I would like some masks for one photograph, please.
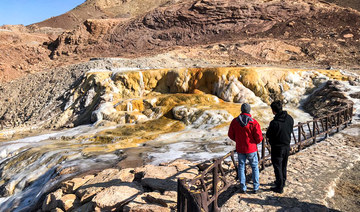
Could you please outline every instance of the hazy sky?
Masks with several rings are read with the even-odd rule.
[[[6,24],[20,24],[27,25],[45,20],[54,16],[60,15],[70,10],[86,1],[84,0],[0,0],[0,26]]]

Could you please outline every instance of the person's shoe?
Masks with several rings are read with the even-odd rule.
[[[271,183],[270,184],[270,185],[275,186],[277,185],[275,181]],[[283,186],[285,187],[286,185],[286,181],[285,181]]]
[[[283,189],[276,187],[271,187],[270,190],[274,192],[282,194],[283,193]]]
[[[253,194],[257,194],[261,193],[261,189],[257,189],[259,190],[253,190]]]
[[[245,189],[245,191],[240,189],[240,193],[242,194],[246,194],[247,193]]]

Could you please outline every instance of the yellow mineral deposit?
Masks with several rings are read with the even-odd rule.
[[[187,68],[113,72],[109,71],[92,71],[87,74],[79,89],[74,91],[74,103],[82,100],[89,90],[93,89],[102,102],[108,102],[111,107],[98,111],[102,116],[102,120],[96,120],[106,126],[114,124],[136,123],[136,125],[122,125],[116,129],[100,132],[89,140],[102,145],[85,148],[83,152],[103,151],[110,152],[120,148],[132,147],[148,140],[155,139],[159,134],[178,131],[184,128],[184,124],[179,121],[175,121],[171,110],[177,106],[185,105],[204,110],[225,110],[234,117],[238,115],[241,102],[248,102],[253,103],[252,115],[257,118],[261,125],[265,127],[272,115],[268,105],[273,98],[284,98],[283,93],[291,90],[294,83],[305,83],[303,89],[310,89],[315,86],[311,79],[321,75],[325,77],[345,80],[346,76],[342,75],[340,71],[317,70],[313,71],[297,69],[287,69],[267,67],[253,67],[249,68],[237,67],[222,67],[218,68]],[[213,127],[226,127],[230,122],[225,122]],[[63,116],[70,117],[74,113],[66,111]],[[70,111],[76,107],[68,107]],[[96,101],[95,97],[92,101]]]

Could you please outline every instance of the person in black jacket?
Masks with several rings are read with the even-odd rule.
[[[272,111],[275,116],[273,120],[271,121],[266,133],[268,139],[271,146],[271,159],[273,166],[276,179],[275,183],[275,187],[272,187],[271,190],[278,193],[283,193],[283,189],[285,185],[286,179],[287,165],[290,149],[291,134],[293,130],[294,122],[293,118],[285,111],[282,110],[282,103],[279,101],[275,101],[270,105],[272,110]]]

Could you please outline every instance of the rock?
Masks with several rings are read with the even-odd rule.
[[[51,194],[49,194],[47,195],[43,203],[42,208],[43,211],[51,211],[51,210],[56,208],[57,206],[57,201],[54,195],[54,194],[49,193]]]
[[[228,122],[232,120],[233,116],[229,114],[226,110],[214,110],[200,109],[187,106],[177,106],[172,109],[173,114],[176,120],[177,119],[183,121],[184,123],[188,125],[192,125],[196,128],[201,127],[206,127],[206,125],[216,125],[220,124],[224,122]]]
[[[52,209],[51,212],[65,212],[63,210],[59,208],[54,208],[56,209]]]
[[[87,175],[81,178],[76,178],[66,181],[62,183],[61,184],[62,189],[64,193],[69,193],[67,194],[73,193],[81,186],[87,182],[89,180],[95,177],[93,176],[95,175]]]
[[[59,189],[56,191],[51,193],[46,196],[42,206],[42,210],[45,211],[50,211],[58,207],[59,203],[59,201],[61,198],[63,193],[61,189]]]
[[[79,201],[76,196],[75,194],[67,194],[62,197],[59,202],[61,208],[65,211],[70,211],[74,209],[79,206]]]
[[[79,207],[74,209],[72,212],[90,212],[94,211],[94,208],[95,204],[93,202],[89,202]]]
[[[328,81],[322,88],[316,91],[308,97],[306,101],[304,103],[304,109],[312,115],[316,117],[320,117],[328,114],[328,111],[333,111],[335,108],[344,107],[354,103],[351,100],[347,99],[342,90],[343,89],[341,85],[338,81]]]
[[[76,194],[80,199],[81,203],[84,203],[90,201],[92,197],[96,195],[96,194],[104,189],[104,188],[120,184],[122,182],[120,178],[128,180],[132,177],[128,177],[131,175],[126,174],[127,171],[120,172],[120,170],[118,169],[105,169],[105,170],[99,173],[93,178],[87,181],[86,183],[79,187],[77,191],[76,190]]]
[[[360,84],[360,82],[353,80],[349,80],[349,84],[353,86],[359,86]]]
[[[346,34],[342,36],[345,38],[351,38],[355,35],[348,33],[350,34]]]
[[[177,192],[175,191],[165,191],[164,194],[161,194],[157,192],[154,192],[146,193],[145,199],[146,199],[148,203],[157,204],[158,204],[164,207],[176,207],[177,203]]]
[[[169,71],[166,78],[167,79],[166,83],[169,88],[171,93],[179,93],[177,92],[183,93],[187,93],[189,90],[189,81],[191,77],[188,73],[187,71],[179,71],[177,72],[173,71]]]
[[[103,190],[97,194],[96,195],[92,200],[98,207],[107,209],[111,208],[112,209],[118,208],[127,202],[139,195],[144,191],[142,189],[138,184],[134,183],[121,183],[121,184],[114,186],[108,187]]]
[[[350,97],[353,98],[360,99],[360,92],[358,92],[350,94]]]
[[[60,165],[57,169],[57,173],[58,172],[60,176],[70,174],[77,172],[79,172],[79,168],[77,167],[71,166],[73,167],[68,167],[64,168],[61,166]]]
[[[135,173],[133,168],[127,168],[125,169],[121,169],[118,175],[117,175],[119,180],[122,182],[131,182],[133,181],[135,177]]]
[[[125,206],[123,210],[125,212],[169,212],[174,211],[169,208],[163,207],[158,205],[148,204],[138,204],[132,205],[132,204],[128,206]]]
[[[195,177],[195,176],[199,174],[199,171],[195,164],[187,160],[181,159],[177,159],[173,161],[172,162],[160,164],[162,166],[175,167],[178,172],[178,173],[176,176],[176,178],[186,178],[191,179]]]
[[[175,191],[177,187],[176,177],[177,173],[177,171],[175,167],[156,166],[152,165],[147,165],[139,169],[135,169],[135,172],[143,172],[144,174],[143,178],[141,180],[141,184],[144,186],[150,187],[151,189],[160,191],[171,190]]]
[[[190,169],[191,167],[195,167],[195,163],[192,162],[184,159],[177,159],[175,160],[167,163],[163,163],[159,165],[162,166],[176,167],[177,171],[183,171],[187,169]]]
[[[124,211],[134,211],[132,212],[139,211],[157,211],[163,211],[165,212],[172,211],[176,208],[177,200],[177,192],[173,191],[166,191],[163,196],[157,192],[152,192],[144,193],[135,198],[133,201],[128,204],[124,206]]]

